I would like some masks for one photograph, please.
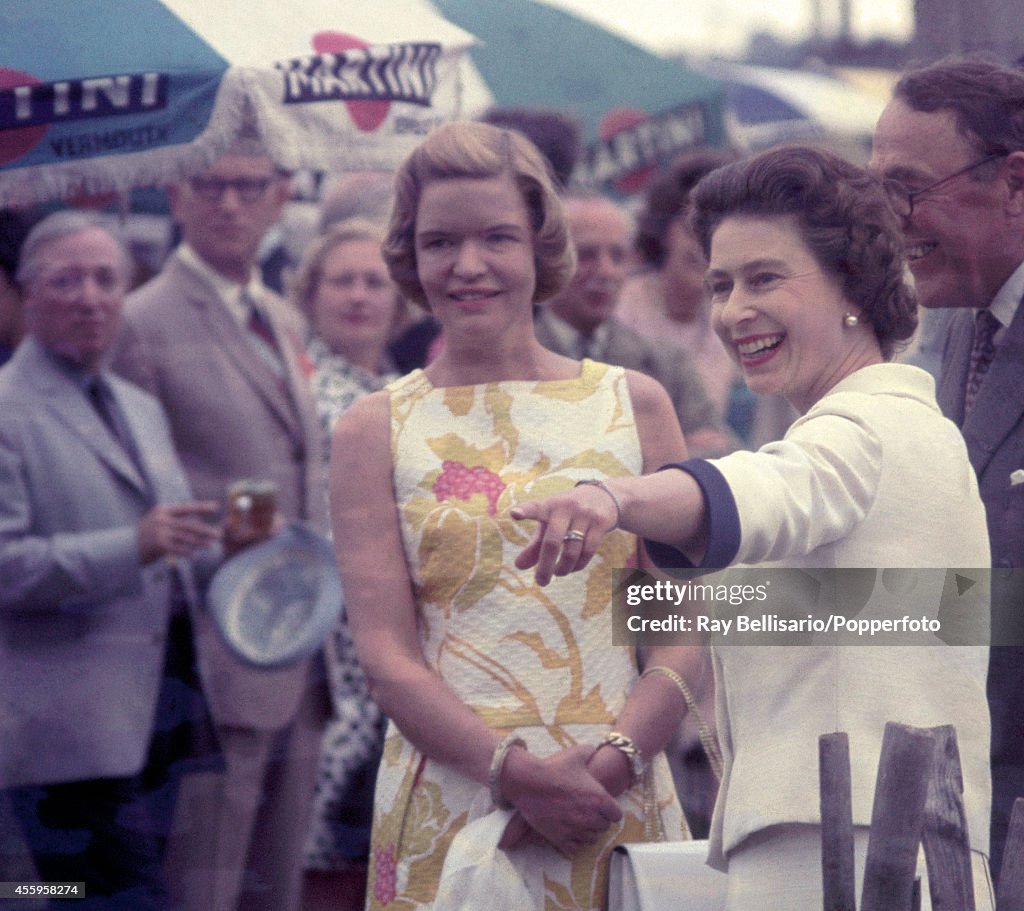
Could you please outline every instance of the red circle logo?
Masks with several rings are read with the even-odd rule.
[[[390,109],[391,101],[362,101],[346,100],[345,104],[353,121],[359,130],[365,132],[373,132],[385,121]],[[347,50],[355,48],[365,48],[370,46],[368,42],[350,34],[330,31],[316,33],[312,39],[313,48],[318,53],[343,53]]]
[[[606,112],[601,119],[598,129],[600,139],[607,141],[618,133],[630,131],[642,123],[650,119],[650,114],[637,108],[618,107]],[[657,163],[650,163],[639,167],[613,181],[614,188],[621,193],[627,195],[642,191],[658,169]]]
[[[47,125],[42,125],[0,129],[0,164],[6,164],[23,156],[38,144],[47,132]],[[38,84],[42,81],[29,74],[0,66],[0,89],[11,89],[21,86]]]

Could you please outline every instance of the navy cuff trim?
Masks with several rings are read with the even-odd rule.
[[[689,473],[697,482],[704,496],[708,522],[708,540],[704,559],[701,564],[695,565],[678,549],[666,544],[648,540],[644,542],[648,553],[655,565],[663,569],[719,569],[730,565],[738,553],[741,537],[739,514],[733,494],[722,473],[706,460],[692,459],[684,462],[664,466],[658,470],[677,469]]]

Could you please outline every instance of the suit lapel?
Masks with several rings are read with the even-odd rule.
[[[287,397],[289,405],[293,414],[297,414],[299,410],[298,404],[295,400],[291,391],[304,383],[308,383],[308,378],[299,360],[299,353],[302,342],[289,327],[284,324],[275,309],[268,305],[264,300],[260,304],[263,312],[271,325],[279,353],[285,363],[286,377]]]
[[[1021,386],[1024,363],[1024,303],[1018,306],[1013,320],[996,351],[996,355],[985,377],[973,406],[962,427],[972,464],[980,477],[997,448],[1024,415],[1024,391]],[[961,412],[963,396],[961,391]]]
[[[53,413],[77,436],[116,474],[144,495],[148,495],[149,487],[128,454],[112,435],[80,388],[54,364],[31,337],[25,344],[26,365],[33,378],[33,388],[39,395],[45,407]]]
[[[294,330],[282,321],[275,310],[265,308],[274,331],[280,352],[286,367],[286,386],[285,395],[289,409],[288,415],[294,420],[295,431],[298,435],[297,441],[301,442],[319,438],[320,426],[311,395],[297,395],[295,390],[310,390],[310,373],[300,359],[303,355],[303,341]]]
[[[176,261],[175,267],[184,273],[180,280],[186,296],[205,328],[281,423],[290,437],[297,440],[304,438],[299,416],[291,393],[299,371],[294,354],[289,349],[288,340],[283,337],[279,325],[273,316],[269,316],[288,370],[286,382],[261,360],[246,336],[246,330],[238,324],[210,287],[186,265]]]
[[[942,367],[939,382],[937,386],[937,400],[944,415],[955,422],[960,427],[963,423],[963,412],[966,382],[973,339],[973,310],[966,309],[957,313],[950,322],[943,351]]]
[[[178,476],[177,459],[170,442],[163,437],[141,411],[126,404],[122,390],[117,382],[111,382],[111,389],[117,400],[133,438],[154,503],[177,502],[187,498],[187,492],[168,480]]]

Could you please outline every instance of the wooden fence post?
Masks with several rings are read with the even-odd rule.
[[[1007,836],[996,893],[996,911],[1024,911],[1024,797],[1015,800]]]
[[[969,839],[963,800],[963,780],[955,730],[951,725],[928,729],[934,738],[934,762],[925,810],[923,837],[932,906],[937,911],[976,911]]]
[[[839,732],[819,736],[819,766],[822,851],[823,911],[856,911],[856,886],[852,813],[851,778],[848,734]]]
[[[861,911],[907,911],[911,903],[926,802],[935,753],[935,736],[928,731],[890,722],[885,729],[875,791],[863,886]]]

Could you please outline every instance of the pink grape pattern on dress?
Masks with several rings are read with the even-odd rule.
[[[397,892],[397,869],[394,844],[391,844],[384,848],[379,847],[375,848],[375,873],[374,894],[377,901],[385,906],[395,899]]]
[[[488,501],[488,515],[495,516],[497,511],[497,502],[506,485],[496,473],[483,466],[468,467],[462,463],[446,459],[442,464],[442,471],[432,487],[438,503],[450,498],[467,501],[476,493],[484,494]]]

